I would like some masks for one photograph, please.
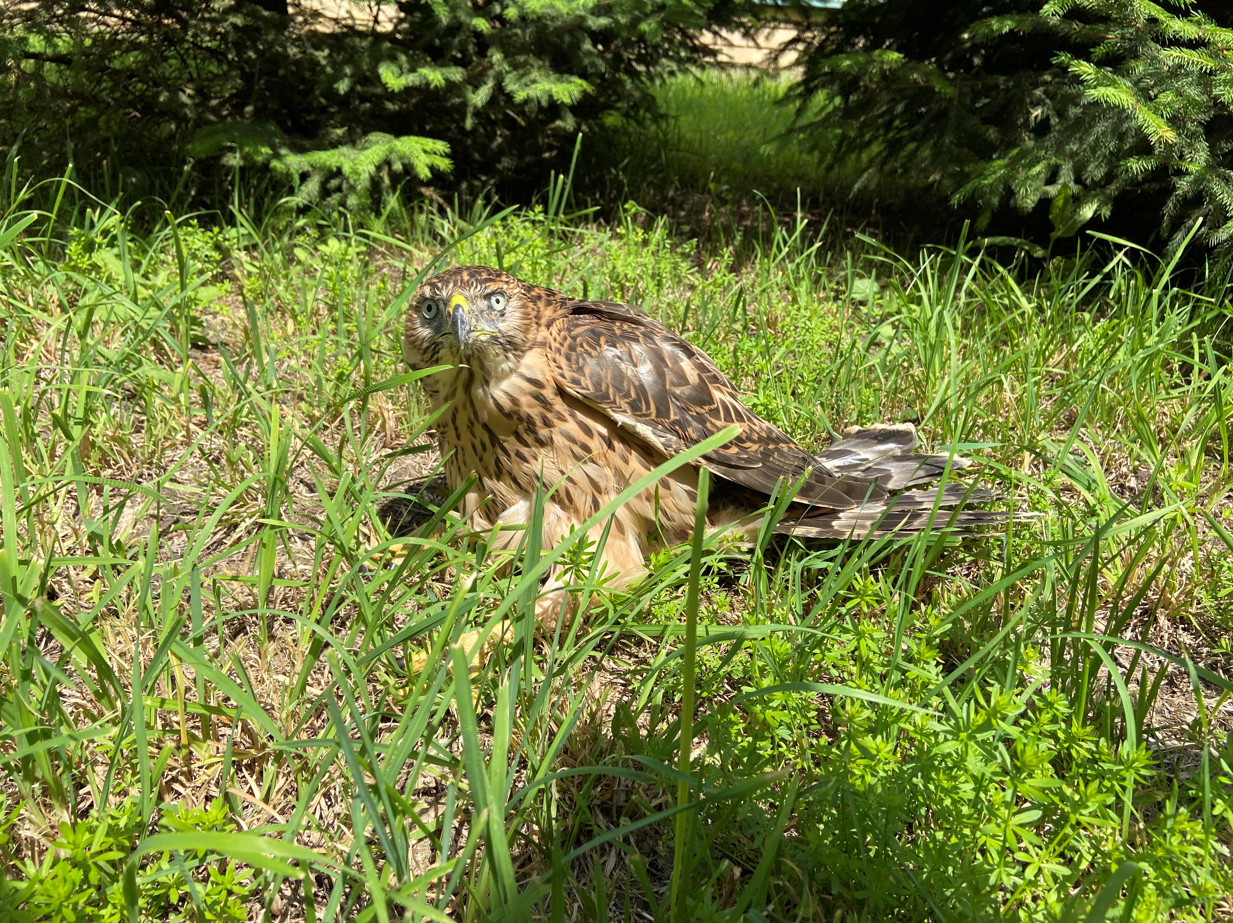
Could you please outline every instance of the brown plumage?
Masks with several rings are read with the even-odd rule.
[[[773,492],[801,483],[776,531],[821,538],[914,533],[934,526],[962,532],[974,526],[1004,522],[1005,514],[983,510],[945,508],[991,499],[992,494],[952,481],[940,487],[893,492],[926,484],[969,462],[953,456],[913,454],[917,435],[909,424],[853,430],[823,451],[811,452],[745,406],[734,386],[704,353],[637,308],[619,303],[576,300],[490,268],[462,266],[428,279],[414,295],[404,327],[404,354],[412,369],[449,366],[421,380],[434,411],[441,410],[436,429],[448,484],[454,489],[474,473],[477,481],[460,510],[480,530],[529,522],[537,488],[545,494],[542,545],[549,549],[629,485],[672,456],[735,423],[740,434],[700,460],[714,474],[707,514],[709,528],[733,527],[752,536]],[[602,556],[618,587],[643,575],[646,554],[659,544],[683,542],[693,530],[698,468],[685,465],[617,511]],[[555,576],[539,612],[548,616],[560,599]],[[515,547],[522,532],[508,529],[496,536],[497,546]]]

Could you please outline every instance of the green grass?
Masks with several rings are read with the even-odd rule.
[[[792,95],[792,75],[731,68],[713,68],[663,79],[651,89],[658,111],[652,118],[612,118],[582,138],[580,185],[592,196],[611,202],[635,201],[669,212],[699,235],[708,235],[724,224],[775,224],[773,210],[790,212],[803,207],[861,227],[878,226],[899,238],[957,230],[960,222],[944,200],[922,189],[918,177],[890,178],[880,175],[875,187],[868,185],[884,155],[876,147],[842,159],[835,154],[845,126],[825,121],[832,102],[819,93],[802,110]]]
[[[0,222],[0,307],[6,331],[0,363],[0,763],[0,915],[7,919],[423,919],[938,920],[1216,920],[1232,913],[1233,760],[1227,699],[1233,542],[1230,506],[1227,279],[1217,272],[1191,291],[1149,257],[1111,247],[1028,271],[999,264],[976,244],[898,255],[865,240],[834,241],[792,222],[703,250],[636,207],[608,226],[563,217],[558,207],[496,215],[393,211],[367,227],[305,216],[259,226],[239,211],[219,222],[170,214],[147,231],[103,203],[54,187],[39,210],[10,183]],[[372,547],[389,547],[377,508],[432,466],[423,410],[398,358],[399,320],[410,292],[434,259],[495,264],[578,295],[636,301],[710,352],[758,410],[810,444],[847,425],[913,419],[933,447],[956,445],[984,461],[978,477],[1039,517],[955,548],[935,537],[823,547],[768,541],[737,549],[712,540],[657,556],[655,574],[629,597],[611,598],[579,577],[596,601],[586,621],[536,640],[528,616],[545,559],[574,550],[526,548],[524,566],[505,577],[449,516],[389,568],[358,569]],[[470,672],[456,643],[465,632],[493,630],[509,614],[516,629]],[[681,707],[687,687],[697,705],[692,731]],[[697,645],[686,641],[695,599]]]
[[[599,130],[599,139],[583,141],[583,157],[607,163],[619,188],[613,192],[621,200],[632,198],[643,201],[671,194],[715,196],[714,202],[726,201],[747,206],[763,197],[773,202],[794,202],[798,193],[809,199],[838,188],[834,166],[824,164],[801,136],[794,132],[795,108],[786,98],[792,84],[788,78],[732,69],[713,69],[666,78],[653,89],[659,115],[647,120],[614,119]],[[818,117],[826,107],[820,99],[808,113]]]

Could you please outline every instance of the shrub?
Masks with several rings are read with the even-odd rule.
[[[1198,222],[1204,222],[1198,236],[1212,245],[1224,243],[1233,235],[1233,121],[1233,29],[1224,28],[1186,2],[1171,1],[1181,14],[1145,0],[1063,0],[1046,4],[1039,17],[1012,17],[980,23],[980,29],[991,36],[1012,29],[1037,30],[1069,39],[1076,51],[1058,53],[1054,60],[1056,90],[1039,93],[1020,143],[975,170],[956,198],[977,200],[987,213],[1007,198],[1024,211],[1047,199],[1055,236],[1070,236],[1095,216],[1110,217],[1117,199],[1129,193],[1162,203],[1160,227],[1174,249]]]
[[[308,197],[367,207],[408,180],[487,182],[536,172],[589,121],[610,110],[630,110],[646,102],[645,78],[706,56],[697,31],[730,15],[731,0],[638,0],[517,0],[481,5],[462,0],[359,4],[349,18],[329,18],[308,2],[216,0],[202,4],[156,0],[104,0],[89,4],[42,0],[0,13],[0,56],[7,85],[0,108],[0,147],[20,143],[42,172],[61,170],[66,150],[79,166],[141,192],[155,178],[174,179],[190,156],[201,159],[188,181],[198,182],[204,168],[258,162],[299,183]]]
[[[1233,19],[1226,3],[1205,4],[1204,13],[1185,0],[1058,0],[1043,5],[1015,0],[934,5],[891,0],[852,0],[818,33],[803,36],[805,71],[796,91],[801,100],[822,89],[838,93],[841,104],[820,123],[805,123],[833,158],[864,154],[869,165],[864,181],[874,187],[910,176],[916,186],[978,207],[985,223],[1008,203],[1025,213],[1048,201],[1054,238],[1072,235],[1094,218],[1109,218],[1120,201],[1124,234],[1163,232],[1174,245],[1202,218],[1201,240],[1220,245],[1233,233],[1233,174],[1229,172],[1233,81],[1233,31],[1219,24]],[[1136,214],[1148,216],[1143,226],[1135,227]]]

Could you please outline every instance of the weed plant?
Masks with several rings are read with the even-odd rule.
[[[239,208],[224,216],[167,215],[149,231],[67,183],[29,195],[9,175],[0,208],[0,591],[0,916],[7,920],[231,919],[1214,920],[1230,916],[1233,778],[1227,672],[1233,595],[1227,274],[1214,266],[1203,285],[1182,287],[1169,266],[1115,242],[1034,267],[998,263],[975,242],[905,255],[782,220],[711,250],[674,237],[668,224],[632,206],[606,227],[564,213],[560,186],[546,208],[497,213],[393,209],[364,226],[312,215],[261,225]],[[912,419],[930,444],[976,455],[1007,506],[1040,514],[958,547],[939,536],[821,546],[765,538],[746,548],[713,538],[659,554],[651,576],[630,595],[609,594],[588,570],[586,547],[538,548],[533,527],[514,572],[500,571],[445,508],[384,567],[372,557],[395,542],[380,512],[435,469],[427,418],[399,358],[399,324],[411,292],[434,265],[485,262],[580,296],[636,301],[712,354],[757,410],[806,443],[821,444],[845,425]],[[529,617],[539,576],[560,557],[571,558],[589,615],[537,639]]]

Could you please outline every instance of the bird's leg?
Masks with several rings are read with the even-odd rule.
[[[544,634],[550,636],[555,632],[562,618],[570,618],[578,612],[580,595],[578,585],[587,581],[588,575],[594,573],[602,580],[604,589],[623,589],[638,581],[646,573],[643,531],[621,510],[611,522],[595,525],[588,533],[589,546],[599,558],[593,571],[590,556],[583,554],[580,559],[569,553],[551,566],[539,589],[534,612],[537,624]],[[529,502],[513,505],[498,517],[497,528],[491,534],[489,549],[513,555],[525,537],[525,529],[508,527],[521,526],[530,519]],[[549,499],[542,507],[540,546],[545,551],[551,550],[570,537],[580,524],[565,508]]]
[[[576,594],[569,592],[566,572],[572,568],[554,563],[542,583],[535,604],[535,619],[542,632],[548,635],[554,633],[562,613],[570,614],[576,610]],[[511,560],[502,566],[508,568],[526,537],[525,524],[532,518],[531,500],[514,503],[498,516],[489,537],[489,551],[508,556]],[[540,547],[545,551],[554,548],[570,533],[572,524],[570,518],[558,504],[548,500],[543,503],[540,517],[541,523]]]
[[[610,525],[602,524],[595,527],[588,533],[599,559],[593,572],[601,578],[605,590],[622,590],[637,582],[646,574],[645,553],[641,533],[618,514]],[[535,611],[537,622],[546,635],[553,635],[561,616],[568,618],[578,611],[580,595],[576,590],[571,591],[570,586],[579,582],[571,579],[579,570],[578,565],[554,565],[543,583]],[[550,547],[545,533],[545,547]],[[584,574],[590,569],[583,565]]]

